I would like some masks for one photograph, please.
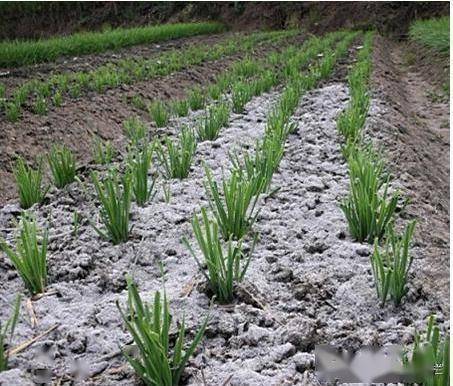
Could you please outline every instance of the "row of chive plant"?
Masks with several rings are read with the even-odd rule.
[[[192,221],[192,229],[203,257],[202,262],[187,238],[182,239],[199,266],[200,270],[210,285],[212,292],[220,302],[229,302],[233,299],[236,285],[242,281],[250,262],[257,237],[254,233],[251,249],[246,253],[242,246],[245,239],[253,233],[252,228],[259,213],[258,201],[261,194],[268,193],[272,177],[277,169],[283,156],[286,139],[297,127],[289,121],[303,93],[313,88],[320,80],[329,78],[337,59],[347,54],[347,48],[356,34],[345,34],[346,36],[334,51],[325,52],[319,63],[311,68],[305,76],[299,73],[299,63],[294,61],[290,63],[292,67],[287,80],[286,87],[277,105],[268,115],[264,138],[257,143],[254,154],[232,154],[231,159],[233,167],[229,176],[223,176],[220,184],[215,181],[209,168],[205,168],[206,176],[205,187],[210,207],[201,209],[201,215],[195,215]]]
[[[148,80],[175,72],[191,66],[198,65],[204,62],[217,60],[225,56],[229,56],[239,52],[251,52],[257,44],[265,42],[275,42],[297,35],[297,30],[285,31],[263,32],[252,34],[244,38],[233,37],[212,46],[202,44],[193,46],[183,50],[171,50],[153,58],[125,59],[114,64],[110,63],[99,67],[95,70],[56,74],[45,80],[34,79],[26,82],[14,90],[8,97],[4,98],[1,106],[5,113],[7,120],[14,122],[20,119],[22,109],[27,108],[36,114],[45,115],[51,106],[60,107],[66,98],[77,98],[89,92],[104,93],[107,89],[118,87],[124,84],[131,84],[141,81]]]
[[[389,298],[398,307],[407,292],[407,280],[413,257],[410,253],[409,249],[415,226],[415,221],[411,221],[405,228],[402,234],[396,234],[394,222],[401,196],[399,192],[390,193],[390,175],[386,172],[383,159],[369,141],[365,139],[363,131],[370,104],[369,81],[372,65],[371,57],[373,38],[373,32],[368,32],[365,37],[364,44],[357,56],[357,61],[348,74],[348,81],[350,92],[350,101],[348,106],[339,116],[337,122],[338,129],[345,140],[342,149],[348,165],[350,182],[350,192],[340,205],[348,222],[350,233],[356,241],[374,243],[374,251],[371,257],[371,263],[377,294],[383,307]],[[385,246],[381,249],[379,244],[382,240]]]
[[[302,92],[314,87],[317,82],[328,77],[338,56],[347,52],[347,45],[337,49],[334,59],[329,55],[305,77],[298,76],[296,61],[291,72],[290,81],[282,96],[279,105],[270,113],[263,142],[268,144],[259,149],[261,155],[255,154],[255,161],[243,165],[237,156],[232,161],[235,166],[229,178],[224,178],[220,190],[210,170],[206,168],[207,179],[205,186],[209,200],[210,214],[206,208],[201,208],[201,216],[195,215],[192,221],[192,228],[204,261],[200,260],[186,237],[183,240],[209,284],[217,301],[224,303],[233,300],[236,285],[243,279],[250,263],[257,236],[253,237],[253,244],[247,253],[242,246],[245,236],[249,233],[258,214],[256,207],[258,196],[266,190],[269,169],[275,171],[281,158],[286,137],[294,129],[289,120],[297,105]],[[171,355],[171,350],[168,344],[168,323],[163,322],[164,328],[156,328],[151,315],[169,321],[170,317],[164,288],[164,300],[162,305],[160,299],[160,292],[156,293],[153,310],[148,306],[144,306],[135,284],[129,277],[128,285],[129,313],[124,312],[118,305],[127,328],[139,348],[139,356],[134,358],[126,354],[126,358],[140,378],[146,383],[153,384],[165,378],[165,385],[176,385],[187,361],[180,361],[181,355]],[[193,354],[196,346],[200,341],[209,321],[209,314],[197,332],[185,358]],[[181,350],[180,338],[173,349],[178,354]],[[144,338],[152,334],[158,338],[155,342]],[[184,336],[184,327],[180,327],[179,336]],[[162,359],[156,364],[156,355]],[[245,156],[244,162],[253,158]],[[161,341],[167,342],[162,348]],[[171,367],[177,371],[171,372]]]
[[[323,40],[315,38],[306,42],[301,50],[297,51],[293,46],[280,53],[273,52],[267,57],[272,59],[272,66],[263,66],[263,62],[247,58],[236,63],[228,70],[220,75],[218,82],[212,86],[218,87],[221,92],[227,89],[234,90],[235,84],[240,83],[242,92],[239,96],[241,107],[241,112],[243,107],[253,96],[257,96],[284,80],[287,67],[283,65],[291,58],[293,64],[301,68],[307,65],[309,59],[315,58],[317,53],[326,49],[321,47],[329,47],[339,37],[334,34]],[[181,133],[178,144],[166,138],[163,141],[163,146],[155,142],[155,148],[159,162],[163,166],[165,178],[183,178],[187,177],[196,148],[196,140],[214,140],[218,137],[221,127],[227,127],[231,111],[238,103],[235,99],[234,91],[229,102],[227,96],[216,95],[217,104],[211,105],[198,123],[195,136],[192,131],[186,129]],[[146,145],[149,141],[147,126],[138,117],[131,117],[124,122],[124,129],[126,135],[134,146],[141,143]],[[180,116],[188,115],[189,109],[196,110],[206,107],[207,99],[202,89],[196,88],[191,91],[187,99],[177,101],[177,110],[184,110]],[[168,107],[162,101],[155,101],[149,108],[158,127],[167,125],[170,114]],[[244,81],[250,77],[254,77],[248,84]]]
[[[189,112],[189,108],[194,111],[204,108],[209,99],[216,101],[222,100],[222,94],[229,93],[232,104],[232,110],[236,113],[242,112],[245,104],[254,96],[260,95],[279,83],[287,77],[291,68],[296,68],[283,63],[298,62],[300,69],[308,65],[308,59],[313,57],[313,52],[321,52],[339,38],[340,34],[329,34],[326,39],[310,38],[299,51],[292,45],[282,52],[273,51],[261,60],[254,60],[249,57],[235,63],[227,70],[217,76],[216,81],[204,89],[197,87],[189,91],[187,99],[165,102],[160,100],[148,103],[138,96],[132,97],[131,102],[138,109],[147,110],[151,118],[157,127],[163,127],[167,125],[171,116],[178,117],[186,116]],[[203,118],[205,122],[211,122],[211,111]],[[214,136],[206,139],[215,139]]]
[[[344,138],[343,152],[348,164],[350,179],[350,194],[342,203],[341,207],[347,219],[351,235],[358,241],[363,241],[374,244],[374,249],[370,257],[370,261],[377,295],[383,308],[390,299],[395,306],[400,306],[408,290],[407,281],[413,258],[410,252],[411,241],[414,233],[416,220],[407,223],[401,234],[396,233],[394,224],[398,202],[401,197],[399,192],[389,193],[390,176],[385,170],[384,161],[365,137],[363,131],[370,104],[369,79],[372,69],[372,54],[373,32],[368,32],[365,37],[364,44],[357,57],[357,62],[348,74],[348,82],[351,96],[348,108],[338,117],[337,128]],[[442,334],[435,322],[435,316],[431,315],[428,320],[426,334],[421,334],[416,330],[413,347],[404,351],[402,361],[419,384],[445,386],[449,384],[449,352],[449,334]],[[440,371],[432,371],[433,367]]]

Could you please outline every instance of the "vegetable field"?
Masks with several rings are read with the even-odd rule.
[[[0,385],[316,385],[320,382],[315,370],[315,345],[330,344],[356,351],[363,346],[399,344],[407,350],[401,360],[409,367],[441,365],[442,372],[422,371],[418,379],[422,384],[447,385],[449,381],[449,319],[448,104],[446,87],[434,88],[410,65],[402,63],[406,47],[370,30],[343,30],[314,34],[299,28],[272,31],[232,32],[220,23],[187,23],[83,33],[37,41],[6,41],[0,47],[0,154]],[[448,51],[445,20],[414,23],[410,30],[410,42],[443,58]]]

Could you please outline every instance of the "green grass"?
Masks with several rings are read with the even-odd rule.
[[[367,83],[371,70],[371,64],[370,51],[372,35],[367,35],[365,39],[365,43],[363,48],[360,53],[361,60],[355,64],[348,74],[348,82],[351,95],[349,105],[339,116],[337,120],[337,126],[339,131],[343,136],[346,143],[350,143],[360,144],[361,141],[362,129],[365,123],[369,108],[370,102]]]
[[[233,84],[231,93],[232,101],[232,106],[233,112],[240,114],[244,112],[244,108],[247,102],[250,101],[253,95],[253,90],[251,84],[245,83],[241,81]]]
[[[19,226],[21,231],[16,241],[15,250],[8,246],[4,240],[0,239],[0,249],[4,251],[9,258],[22,279],[26,287],[32,295],[44,292],[47,282],[47,253],[48,233],[46,229],[42,237],[38,237],[40,232],[34,218],[29,218],[26,214],[22,216]]]
[[[102,182],[95,171],[91,173],[92,180],[99,200],[101,205],[100,210],[100,214],[101,220],[105,227],[104,231],[95,226],[93,222],[90,223],[99,235],[104,238],[111,241],[116,245],[127,241],[129,236],[130,231],[129,222],[130,218],[131,196],[131,185],[130,178],[127,176],[122,179],[122,187],[117,179],[119,179],[116,171],[112,171],[110,175]]]
[[[173,100],[171,104],[171,109],[174,115],[178,117],[184,117],[188,115],[189,111],[189,105],[187,101],[185,100]]]
[[[47,101],[46,99],[42,97],[38,97],[35,101],[33,108],[33,112],[34,110],[35,114],[42,115],[46,115],[48,110],[48,106]]]
[[[277,169],[280,162],[283,156],[283,145],[279,140],[275,141],[275,137],[267,136],[262,141],[257,142],[254,153],[251,155],[247,152],[243,152],[241,156],[237,153],[230,154],[230,159],[233,165],[233,169],[239,174],[241,180],[245,180],[250,181],[250,183],[253,188],[253,195],[257,195],[268,192],[272,179],[274,173]]]
[[[249,78],[258,74],[262,70],[258,62],[249,57],[244,59],[233,64],[230,71],[232,78]]]
[[[37,169],[33,169],[30,165],[29,167],[22,158],[18,158],[13,171],[16,181],[17,187],[19,194],[20,208],[27,209],[36,203],[41,203],[44,199],[49,187],[43,188],[42,184],[43,180],[43,174],[42,159],[39,163]]]
[[[0,67],[13,67],[44,62],[53,61],[62,56],[78,56],[91,53],[96,53],[144,43],[151,43],[190,36],[216,33],[224,31],[225,27],[218,23],[182,23],[178,24],[171,24],[130,28],[121,28],[100,32],[89,32],[77,33],[72,35],[32,41],[5,41],[0,44]]]
[[[153,179],[150,185],[148,178],[148,174],[151,163],[154,146],[152,145],[148,145],[141,151],[134,149],[128,156],[127,166],[131,179],[132,192],[137,205],[143,207],[147,202],[151,200],[156,193],[154,189],[155,179]]]
[[[219,100],[222,94],[222,89],[220,85],[218,84],[213,84],[208,87],[207,92],[208,96],[213,100]]]
[[[154,121],[157,127],[159,128],[164,127],[168,124],[170,117],[170,112],[166,105],[161,101],[155,101],[148,106],[148,111],[150,116]]]
[[[142,97],[139,95],[135,95],[131,98],[130,102],[133,106],[140,110],[146,110],[146,104]]]
[[[418,20],[412,23],[409,29],[409,35],[411,39],[425,46],[445,54],[449,54],[450,33],[449,29],[450,17],[448,16],[437,18],[438,19]]]
[[[242,241],[233,245],[232,239],[229,240],[225,252],[222,243],[218,225],[216,222],[209,219],[205,208],[201,209],[201,220],[195,215],[192,221],[192,228],[199,247],[204,257],[204,265],[199,259],[187,239],[182,239],[196,261],[201,271],[207,280],[218,301],[222,303],[227,303],[233,300],[235,285],[243,280],[249,265],[254,248],[254,244],[246,256],[242,249]],[[205,265],[208,271],[203,270]]]
[[[53,96],[52,97],[52,102],[55,107],[61,107],[62,103],[63,103],[63,99],[62,92],[58,90],[57,90]]]
[[[388,192],[389,184],[389,177],[384,175],[383,162],[371,149],[357,149],[351,153],[348,160],[350,183],[350,193],[340,206],[346,216],[351,234],[357,241],[366,241],[370,243],[374,243],[375,237],[379,240],[384,236],[387,226],[392,220],[396,210],[399,197],[399,193],[394,193],[390,195]]]
[[[288,123],[290,118],[293,110],[288,110],[288,107],[283,105],[284,95],[282,95],[279,106],[275,109],[271,110],[267,117],[267,122],[265,132],[266,137],[274,142],[284,144],[288,135],[296,130],[295,124]],[[298,103],[298,97],[297,100]]]
[[[403,354],[403,362],[410,372],[415,375],[418,384],[422,384],[425,386],[448,386],[450,383],[450,352],[449,348],[450,344],[450,336],[448,332],[443,336],[435,320],[435,315],[431,315],[428,320],[427,327],[425,333],[420,333],[416,331],[413,347],[409,355],[409,350]],[[436,367],[437,369],[433,372]]]
[[[137,117],[133,116],[128,118],[123,124],[125,134],[130,140],[132,145],[138,147],[148,143],[148,137],[147,128],[145,124]]]
[[[195,111],[204,108],[204,107],[206,103],[206,97],[204,91],[199,87],[194,87],[189,93],[187,99],[187,101],[191,110]]]
[[[182,179],[187,178],[195,153],[197,145],[196,138],[191,129],[183,128],[180,133],[178,143],[176,143],[167,137],[165,140],[165,146],[159,144],[156,149],[157,155],[161,165],[164,169],[166,178],[173,178]]]
[[[208,321],[207,316],[197,332],[191,344],[186,348],[185,341],[185,323],[183,318],[178,325],[176,340],[171,348],[173,332],[171,328],[172,319],[165,290],[162,297],[158,290],[155,294],[152,306],[142,301],[135,283],[128,277],[127,281],[128,295],[128,311],[124,312],[117,301],[117,306],[128,331],[131,335],[138,350],[138,356],[133,356],[123,351],[126,358],[138,376],[146,385],[175,386],[179,385],[180,379],[188,360],[192,356],[203,337]]]
[[[398,192],[392,194],[388,193],[389,185],[389,177],[385,175],[383,161],[375,153],[371,146],[363,145],[362,130],[365,123],[370,103],[368,88],[368,83],[372,65],[371,60],[373,37],[373,32],[366,32],[364,39],[363,47],[357,54],[357,61],[350,70],[348,76],[348,82],[350,90],[350,101],[348,106],[339,116],[337,120],[337,126],[345,141],[342,151],[348,162],[350,179],[350,193],[340,206],[346,217],[351,235],[358,241],[366,241],[372,244],[375,239],[380,240],[386,232],[388,226],[392,223],[400,196]],[[343,45],[338,45],[336,55],[347,52],[347,47]]]
[[[18,104],[14,102],[7,102],[9,103],[5,103],[5,111],[6,117],[9,122],[17,122],[19,119],[21,115],[21,106]]]
[[[281,97],[278,106],[282,117],[286,122],[290,118],[293,113],[298,105],[301,94],[301,88],[299,82],[295,82],[289,84],[285,89]],[[278,122],[277,125],[281,125],[282,122]]]
[[[371,256],[371,262],[377,293],[384,307],[388,297],[393,300],[395,306],[399,306],[407,292],[407,287],[406,285],[409,271],[412,264],[413,258],[409,251],[410,243],[414,232],[415,224],[413,220],[406,228],[402,236],[396,235],[392,223],[387,227],[386,236],[386,243],[383,251],[379,251],[378,240],[376,237],[374,248],[374,252]]]
[[[48,160],[54,183],[57,188],[62,188],[71,183],[75,180],[76,174],[76,161],[75,157],[70,149],[65,146],[61,146],[53,145],[51,151],[48,156]]]
[[[277,76],[274,71],[267,70],[257,79],[253,81],[251,85],[252,91],[253,96],[258,96],[264,93],[264,92],[268,92],[272,87],[278,84],[278,80]]]
[[[228,125],[230,110],[229,103],[223,102],[219,104],[211,107],[210,107],[204,116],[201,120],[198,125],[197,132],[198,139],[202,141],[210,140],[214,140],[218,138],[221,128]]]
[[[256,181],[241,178],[241,174],[237,171],[233,170],[229,178],[222,177],[221,191],[220,190],[209,169],[205,166],[206,175],[205,188],[211,210],[219,226],[225,240],[233,239],[238,240],[245,236],[250,230],[258,215],[259,211],[256,207],[259,195],[256,195],[257,188],[255,185]]]
[[[4,322],[4,325],[0,320],[0,372],[8,370],[9,354],[6,349],[11,343],[18,320],[19,316],[21,297],[22,296],[18,295],[14,304],[12,315]]]
[[[325,53],[325,56],[321,61],[319,65],[319,70],[321,78],[322,79],[327,79],[330,75],[334,67],[335,63],[335,56],[333,52],[329,51]]]
[[[111,163],[116,154],[116,150],[115,149],[110,141],[102,141],[99,137],[95,137],[93,145],[93,158],[96,164],[102,165],[106,165]]]
[[[346,109],[340,114],[337,120],[337,127],[339,131],[344,137],[346,142],[350,142],[354,143],[361,140],[362,129],[365,123],[368,112],[369,100],[368,95],[363,95],[363,103],[367,103],[365,107],[361,107],[357,104],[353,103]]]

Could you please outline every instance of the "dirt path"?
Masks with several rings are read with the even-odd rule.
[[[391,170],[400,180],[402,187],[411,200],[405,216],[417,218],[418,222],[416,236],[419,245],[425,248],[421,270],[414,279],[421,283],[424,295],[428,298],[434,297],[442,303],[443,311],[448,313],[449,263],[449,109],[449,103],[435,96],[440,93],[414,65],[409,67],[405,63],[405,47],[382,38],[377,37],[374,58],[373,90],[378,98],[376,104],[379,109],[383,109],[383,114],[375,114],[372,107],[370,123],[371,136],[382,146],[391,163]]]

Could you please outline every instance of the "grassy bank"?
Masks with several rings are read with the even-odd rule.
[[[0,43],[0,67],[8,67],[26,65],[52,61],[62,56],[69,55],[81,55],[101,52],[144,43],[152,43],[172,39],[203,34],[219,33],[226,28],[220,23],[187,23],[185,24],[169,24],[165,25],[130,28],[126,29],[121,28],[100,32],[91,32],[79,33],[68,36],[36,41],[9,41]]]
[[[410,28],[409,33],[411,39],[437,51],[448,54],[450,46],[450,32],[449,30],[450,18],[447,16],[442,18],[423,20],[419,20],[413,23]]]

